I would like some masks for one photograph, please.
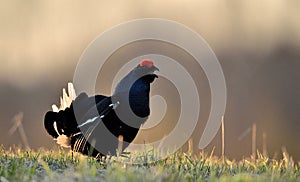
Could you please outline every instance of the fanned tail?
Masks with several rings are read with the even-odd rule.
[[[66,109],[71,106],[72,102],[76,99],[76,95],[75,90],[73,85],[70,81],[68,84],[68,93],[64,87],[62,91],[62,95],[60,98],[60,106],[58,106],[54,104],[52,106],[52,111],[54,112],[49,111],[45,116],[44,125],[48,133],[56,140],[57,144],[61,145],[62,147],[69,148],[71,145],[71,137],[64,134],[62,129],[61,127],[62,123],[58,123],[58,112]]]

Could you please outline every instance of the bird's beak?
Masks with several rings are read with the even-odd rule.
[[[153,66],[154,71],[160,71],[158,70],[160,69],[155,66]]]
[[[155,67],[153,69],[153,73],[155,71],[159,71],[159,67],[158,69],[156,66],[152,66]],[[154,74],[157,79],[159,77],[155,74]]]

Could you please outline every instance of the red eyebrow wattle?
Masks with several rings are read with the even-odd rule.
[[[151,66],[152,68],[154,64],[152,60],[149,60],[145,59],[147,60],[143,60],[140,62],[140,66],[146,66],[150,68]]]

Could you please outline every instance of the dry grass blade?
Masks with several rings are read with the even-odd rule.
[[[18,129],[19,134],[20,134],[23,145],[28,149],[30,148],[28,140],[24,129],[23,126],[22,121],[23,123],[23,116],[24,116],[23,112],[20,112],[18,113],[14,116],[12,120],[13,124],[13,125],[8,132],[10,136],[11,135],[13,135]]]

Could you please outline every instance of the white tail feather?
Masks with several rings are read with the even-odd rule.
[[[53,103],[52,108],[53,112],[59,112],[59,108],[54,104]]]
[[[68,93],[67,93],[65,88],[63,88],[62,98],[61,96],[60,99],[60,105],[59,107],[55,105],[52,105],[52,108],[53,112],[60,112],[58,111],[63,110],[70,106],[73,100],[75,100],[76,96],[75,90],[73,85],[70,81],[68,84]]]
[[[70,99],[75,100],[76,96],[75,90],[73,85],[70,81],[68,84],[68,90],[69,98],[72,98]]]
[[[54,121],[53,126],[57,134],[60,135],[60,133],[58,131],[56,121],[55,123]]]
[[[55,123],[54,121],[53,126],[56,132],[59,136],[55,139],[53,140],[56,140],[56,143],[63,147],[68,148],[71,146],[71,138],[66,136],[67,135],[62,134],[62,136],[58,131],[56,121]]]
[[[57,144],[58,144],[63,147],[68,148],[72,147],[71,146],[71,138],[66,136],[67,135],[59,135],[56,140]]]

